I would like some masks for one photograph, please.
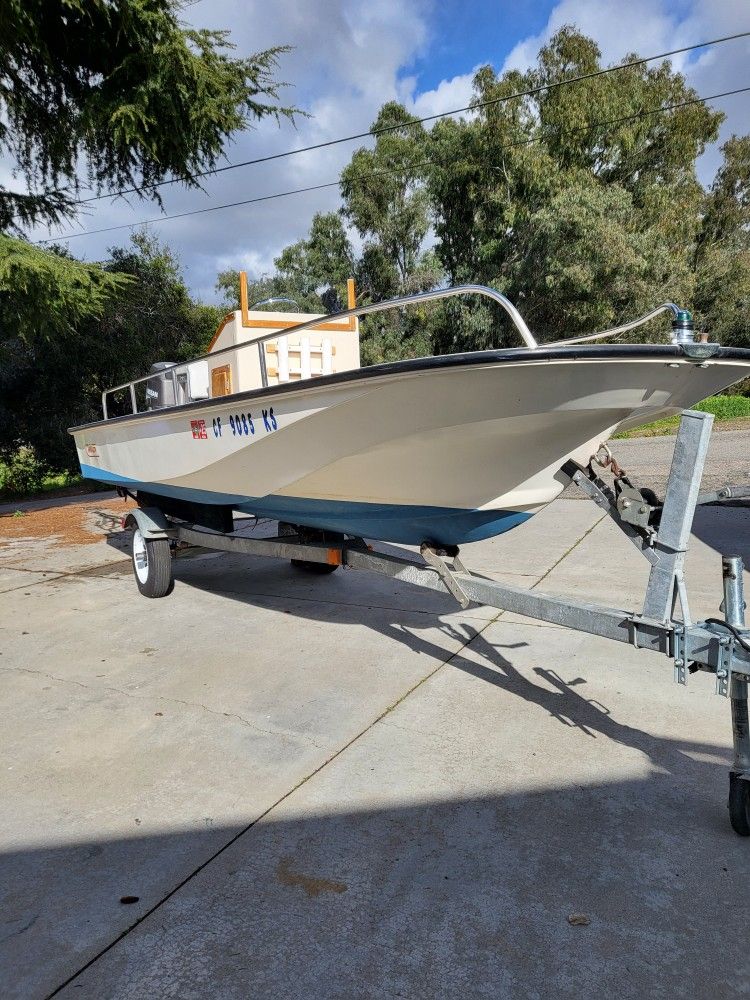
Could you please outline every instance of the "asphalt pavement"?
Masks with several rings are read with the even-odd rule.
[[[716,432],[712,434],[702,485],[703,490],[716,490],[727,483],[748,486],[750,482],[750,431],[746,430]],[[610,447],[622,466],[637,479],[640,484],[650,486],[658,491],[663,490],[669,471],[675,440],[674,435],[660,437],[620,439],[610,442]]]

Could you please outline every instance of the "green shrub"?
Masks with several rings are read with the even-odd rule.
[[[40,462],[32,448],[28,447],[20,447],[7,463],[0,463],[0,496],[14,497],[26,495],[40,490],[43,484],[47,470],[44,464]]]

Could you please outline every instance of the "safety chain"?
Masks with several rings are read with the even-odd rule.
[[[591,463],[595,463],[605,469],[609,468],[613,475],[615,480],[624,480],[627,484],[629,481],[626,472],[618,463],[609,447],[606,443],[602,443],[595,454],[591,458]]]

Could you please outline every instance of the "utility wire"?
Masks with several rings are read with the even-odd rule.
[[[420,124],[467,111],[471,111],[552,90],[564,86],[598,77],[701,48],[749,36],[748,31],[672,50],[659,54],[547,84],[509,95],[471,104],[460,108],[415,119],[406,125]],[[153,190],[169,184],[191,181],[247,166],[268,162],[365,138],[382,134],[405,127],[402,123],[351,135],[215,168],[138,187],[127,188],[78,200],[75,204],[85,204],[100,200]]]
[[[34,245],[59,242],[88,235],[94,235],[151,224],[175,220],[191,216],[239,207],[339,186],[342,181],[338,180],[220,205],[197,209],[171,215],[164,215],[151,219],[133,223],[127,223],[32,241]],[[605,128],[687,107],[701,103],[750,91],[750,86],[690,100],[601,122],[592,123],[569,130],[549,129],[541,135],[504,144],[498,147],[497,151],[542,141],[553,134],[561,137],[600,128]],[[370,177],[401,172],[405,169],[415,169],[422,166],[437,165],[434,160],[425,160],[415,163],[405,164],[396,169],[387,169],[371,171],[359,178],[365,180]]]
[[[231,203],[194,210],[172,215],[166,215],[134,223],[126,223],[94,230],[90,230],[34,241],[35,244],[55,243],[61,240],[66,240],[83,236],[103,233],[184,218],[190,216],[212,212],[314,191],[332,187],[339,185],[340,181],[335,181],[268,195]],[[393,171],[382,171],[389,173]]]

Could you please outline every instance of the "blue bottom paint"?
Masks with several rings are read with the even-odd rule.
[[[260,498],[141,482],[81,463],[81,470],[84,477],[110,484],[126,486],[132,489],[203,504],[228,505],[239,511],[316,528],[321,528],[378,540],[417,545],[426,540],[448,545],[477,541],[503,533],[528,520],[532,515],[525,512],[497,510],[475,510],[445,507],[322,500],[270,495]]]

